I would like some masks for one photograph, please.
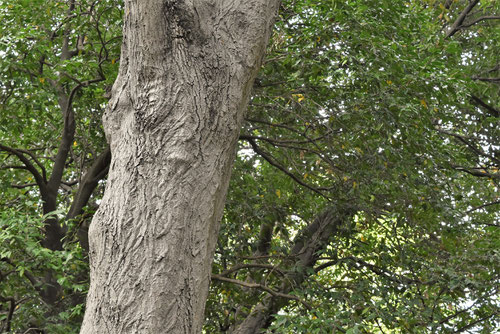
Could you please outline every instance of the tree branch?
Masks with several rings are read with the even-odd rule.
[[[477,210],[484,208],[489,206],[494,205],[500,204],[500,200],[496,201],[484,204],[473,208],[467,211],[466,210],[466,214],[470,213]],[[499,225],[495,225],[493,226],[497,226]]]
[[[41,291],[40,286],[39,288],[39,283],[36,277],[28,271],[25,270],[23,274],[30,282],[35,289],[35,290],[40,291]],[[17,267],[15,263],[11,260],[8,258],[3,257],[5,258],[0,258],[0,261],[8,263],[8,264],[17,269]]]
[[[87,203],[93,191],[97,186],[99,181],[107,175],[108,170],[111,159],[111,152],[108,145],[101,154],[97,158],[82,179],[73,200],[71,207],[66,216],[67,219],[72,219],[79,215]]]
[[[444,134],[451,136],[455,138],[459,141],[466,145],[469,149],[475,153],[480,156],[486,157],[500,164],[500,160],[498,159],[494,156],[490,154],[485,153],[481,148],[479,148],[471,143],[469,141],[466,137],[453,132],[448,131],[437,127],[436,130]],[[475,175],[478,176],[489,176],[487,175]]]
[[[465,326],[464,326],[453,332],[453,334],[456,334],[461,333],[473,327],[479,323],[484,321],[490,318],[499,314],[498,310],[497,312],[493,312],[493,313],[487,316],[480,318]]]
[[[478,23],[482,21],[489,20],[495,20],[500,19],[500,16],[482,16],[466,24],[462,24],[459,28],[460,29],[467,28]]]
[[[459,171],[462,171],[469,174],[473,176],[480,177],[493,178],[500,179],[500,174],[492,174],[488,172],[486,172],[484,168],[480,167],[476,167],[470,168],[459,166],[453,166],[451,167]]]
[[[46,174],[46,170],[44,166],[32,152],[28,150],[20,149],[16,149],[19,151],[31,157],[31,158],[39,167],[42,172],[42,174],[44,182],[48,181],[47,180]]]
[[[329,190],[326,188],[315,188],[309,185],[301,180],[278,163],[269,155],[266,152],[259,148],[253,139],[247,137],[243,139],[248,141],[252,147],[255,152],[261,156],[270,164],[280,170],[294,180],[294,181],[318,194],[328,200],[331,200],[327,195],[323,194],[321,190]]]
[[[212,274],[212,279],[225,282],[236,284],[249,288],[255,289],[259,289],[268,293],[275,297],[278,297],[297,301],[304,305],[307,309],[311,311],[312,307],[307,303],[296,296],[291,295],[275,291],[268,287],[260,284],[255,283],[251,283],[238,280],[229,278],[216,274]]]
[[[446,38],[450,38],[451,37],[457,32],[461,29],[460,28],[467,16],[472,10],[479,2],[479,0],[474,0],[470,1],[468,6],[466,7],[448,30],[446,34]]]
[[[476,80],[486,82],[491,82],[495,83],[496,82],[500,82],[500,77],[494,78],[484,77],[480,77],[475,76],[471,77],[472,80]]]
[[[56,191],[59,187],[62,177],[67,157],[74,138],[75,124],[74,113],[72,109],[72,105],[74,97],[77,91],[84,87],[86,87],[93,83],[102,81],[105,79],[100,77],[95,79],[88,80],[80,83],[75,86],[67,97],[59,95],[61,100],[60,105],[63,112],[64,120],[64,124],[61,142],[56,157],[52,174],[48,182],[48,185],[51,190]]]
[[[17,184],[13,184],[9,185],[13,188],[18,189],[23,189],[35,186],[37,186],[37,183],[30,183],[26,184],[20,184],[22,185]]]
[[[0,144],[0,150],[10,153],[16,156],[23,163],[26,168],[33,176],[42,193],[46,192],[46,186],[45,179],[36,168],[23,153],[24,150],[20,150],[16,149]]]
[[[483,100],[478,97],[474,95],[471,95],[471,97],[472,101],[484,108],[493,116],[496,117],[500,117],[500,110],[498,110],[484,102]]]
[[[278,272],[280,275],[284,276],[284,272],[275,265],[256,263],[248,263],[246,264],[239,264],[219,274],[221,276],[227,277],[229,275],[233,273],[242,269],[253,268],[268,269],[272,271]]]
[[[280,292],[286,294],[300,286],[311,274],[311,270],[319,258],[319,252],[327,246],[333,237],[337,235],[343,224],[350,220],[356,209],[349,204],[344,207],[332,207],[328,208],[318,215],[314,220],[301,230],[295,238],[289,254],[282,262],[282,268],[293,268],[293,270],[287,271],[285,277],[281,280],[281,284],[279,288]],[[234,333],[243,334],[257,333],[266,328],[271,324],[274,315],[283,307],[287,304],[287,300],[281,300],[275,296],[265,296],[252,310],[242,323],[239,323]]]
[[[11,330],[11,324],[16,305],[16,301],[14,298],[10,297],[7,298],[0,296],[0,302],[10,302],[10,305],[7,317],[5,326],[3,326],[2,331],[2,332],[9,333]]]

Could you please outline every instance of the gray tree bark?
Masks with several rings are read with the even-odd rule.
[[[119,74],[112,91],[112,98],[103,119],[106,134],[111,148],[112,160],[104,197],[89,229],[91,281],[81,334],[112,333],[200,333],[204,317],[204,306],[208,291],[212,258],[215,246],[238,135],[253,82],[261,63],[274,18],[279,5],[279,0],[125,0],[123,44]]]

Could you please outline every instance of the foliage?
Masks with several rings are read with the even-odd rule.
[[[213,266],[214,277],[206,307],[206,333],[219,333],[233,330],[261,309],[267,320],[258,327],[262,332],[295,333],[419,333],[492,332],[498,327],[499,237],[498,231],[499,143],[498,44],[498,2],[456,0],[375,1],[371,0],[328,1],[288,0],[284,1],[266,59],[255,85],[234,168]],[[77,333],[83,309],[83,296],[87,288],[86,229],[101,197],[110,156],[99,121],[119,65],[121,1],[26,1],[0,0],[0,93],[0,277],[0,323],[4,331],[18,332]],[[48,236],[61,228],[64,236],[61,247],[48,247]]]
[[[0,255],[0,271],[1,275],[0,288],[3,296],[11,296],[9,301],[2,297],[2,302],[8,302],[14,310],[14,316],[10,325],[13,331],[26,326],[43,329],[51,333],[76,333],[83,311],[81,303],[85,295],[88,283],[86,280],[88,267],[84,252],[77,242],[67,242],[63,251],[53,251],[44,247],[40,243],[43,233],[45,216],[36,218],[31,215],[19,213],[18,208],[15,207],[2,212],[0,218],[0,241],[3,246]],[[54,279],[61,285],[63,292],[60,300],[57,304],[57,309],[64,310],[57,314],[40,297],[40,290],[45,289],[42,279],[49,269],[55,275]],[[0,320],[4,323],[11,314],[7,312],[2,314]],[[64,298],[70,296],[70,300]],[[80,302],[75,305],[76,300]]]
[[[105,144],[100,118],[107,99],[106,95],[116,75],[118,64],[120,37],[121,6],[113,1],[5,1],[0,1],[0,121],[0,203],[2,215],[1,246],[2,259],[1,268],[0,304],[1,330],[26,333],[41,330],[52,333],[68,333],[77,332],[82,318],[84,297],[88,282],[88,268],[85,249],[80,245],[77,238],[89,221],[103,184],[96,186],[94,199],[82,201],[86,213],[74,219],[84,209],[80,206],[73,208],[77,198],[90,187],[84,177],[97,162]],[[64,247],[60,242],[61,232],[64,232]],[[16,305],[14,312],[9,311],[11,302]]]

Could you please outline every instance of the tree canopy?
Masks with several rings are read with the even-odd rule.
[[[499,47],[500,2],[492,0],[338,1],[284,0],[266,57],[255,84],[240,140],[213,265],[212,283],[206,306],[205,333],[491,333],[500,326],[498,297],[500,260],[499,209],[500,154]],[[0,0],[0,287],[0,333],[77,333],[82,319],[88,283],[88,226],[102,196],[111,157],[101,125],[101,117],[117,74],[120,56],[122,4],[118,1]]]

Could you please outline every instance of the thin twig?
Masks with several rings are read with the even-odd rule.
[[[279,297],[287,299],[294,300],[299,302],[303,305],[310,311],[312,311],[312,307],[307,303],[299,298],[299,297],[275,291],[268,287],[260,284],[255,283],[251,283],[238,280],[229,278],[216,274],[212,274],[211,277],[216,280],[235,284],[249,288],[259,289],[268,293],[275,297]]]

